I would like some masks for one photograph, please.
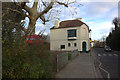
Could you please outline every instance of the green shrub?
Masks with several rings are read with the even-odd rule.
[[[72,54],[70,53],[68,53],[68,60],[71,60],[72,58]]]
[[[19,11],[20,12],[24,12],[20,7],[15,5],[15,4],[11,2],[12,3],[2,3],[2,78],[50,78],[51,76],[51,75],[53,64],[51,59],[52,53],[46,49],[47,44],[41,44],[41,43],[37,45],[33,45],[25,46],[25,38],[23,35],[27,33],[28,32],[24,32],[25,24],[25,22],[23,21],[21,21],[25,19],[25,16],[11,10],[8,10],[8,8],[15,9]],[[48,47],[49,49],[49,46]]]
[[[24,43],[20,43],[19,41],[19,45],[16,41],[16,43],[14,43],[10,45],[4,45],[3,48],[3,53],[2,57],[3,61],[2,76],[4,78],[51,78],[52,76],[51,72],[52,74],[53,64],[51,59],[52,57],[52,53],[46,49],[46,45],[38,44],[40,45],[35,45],[25,46]],[[12,46],[10,47],[8,49],[8,46]]]

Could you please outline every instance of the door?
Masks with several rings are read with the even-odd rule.
[[[86,52],[86,42],[83,42],[82,45],[82,52]]]

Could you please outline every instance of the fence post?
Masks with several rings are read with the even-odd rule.
[[[56,62],[57,66],[56,64],[57,71],[58,73],[59,69],[58,66],[59,68],[58,61],[58,54],[57,54],[56,58]]]

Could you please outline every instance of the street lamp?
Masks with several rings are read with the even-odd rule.
[[[90,35],[90,39],[91,37],[91,30],[92,32],[91,28],[89,31]]]
[[[90,36],[89,40],[90,38],[90,49],[91,47],[91,41],[92,43],[91,38],[91,32],[92,30],[91,29],[89,30]],[[91,57],[91,52],[90,55]]]
[[[90,40],[90,47],[91,45],[91,30],[92,32],[91,28],[89,31],[90,35],[89,33],[90,37],[89,38]]]

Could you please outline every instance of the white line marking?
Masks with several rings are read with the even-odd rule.
[[[103,56],[106,56],[106,54],[103,54]]]
[[[99,53],[98,56],[101,56]]]
[[[111,56],[113,55],[109,54],[107,55]]]
[[[117,54],[113,54],[115,56],[119,56]]]
[[[100,69],[107,73],[107,77],[109,80],[110,77],[110,73],[108,71],[101,67],[102,63],[98,60],[99,64],[100,62],[99,67]]]

